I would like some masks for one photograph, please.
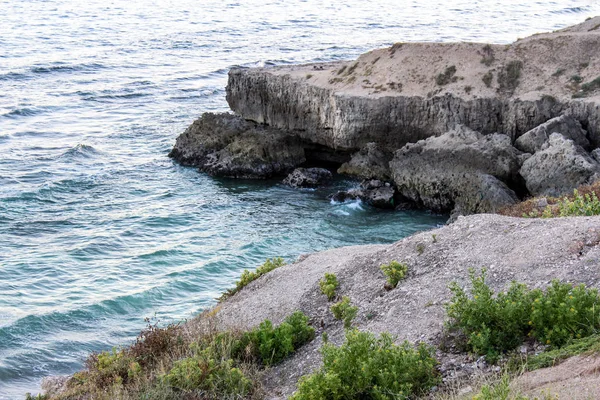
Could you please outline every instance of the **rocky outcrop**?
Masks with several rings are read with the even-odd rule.
[[[315,188],[325,183],[332,178],[332,173],[326,169],[322,168],[297,168],[283,180],[283,184],[296,188]]]
[[[540,167],[550,151],[547,147],[550,135],[557,132],[585,151],[594,151],[600,144],[600,53],[600,16],[578,25],[555,32],[535,35],[508,45],[488,45],[472,43],[398,43],[389,48],[373,50],[352,61],[259,68],[233,68],[228,75],[227,100],[232,110],[242,117],[204,117],[189,128],[179,139],[171,154],[181,162],[218,176],[262,178],[289,172],[303,163],[339,168],[340,173],[370,180],[392,181],[398,192],[391,197],[410,200],[420,206],[443,212],[465,213],[490,212],[531,194],[571,191],[573,182],[593,179],[592,164],[581,167],[578,177],[556,179],[553,171],[574,172],[556,161],[554,166]],[[520,167],[531,154],[535,154],[524,169]],[[582,152],[579,161],[590,158]],[[458,131],[471,132],[456,136]],[[521,174],[527,175],[527,186]]]
[[[554,279],[600,288],[600,281],[596,265],[600,255],[600,217],[584,217],[545,219],[526,219],[489,215],[476,215],[460,218],[451,225],[417,234],[390,245],[356,246],[330,250],[301,257],[298,262],[277,269],[251,283],[237,294],[219,305],[215,313],[224,326],[239,329],[256,326],[266,318],[278,324],[293,311],[300,310],[309,316],[317,330],[316,339],[302,348],[289,359],[265,372],[265,388],[268,398],[286,399],[295,389],[298,378],[312,371],[322,362],[319,351],[323,343],[322,333],[326,332],[330,342],[340,344],[344,334],[343,323],[332,316],[328,299],[320,290],[319,283],[325,273],[334,273],[340,283],[339,296],[349,296],[359,312],[352,325],[359,329],[376,333],[389,332],[400,342],[404,340],[439,344],[447,316],[444,306],[451,298],[450,283],[456,281],[462,286],[468,282],[469,269],[487,267],[487,282],[494,291],[506,290],[512,281],[524,282],[532,288],[544,288]],[[444,377],[465,377],[481,371],[477,364],[460,355],[439,353],[443,370],[447,359],[453,359],[455,365]],[[394,260],[408,264],[408,275],[394,290],[384,290],[386,279],[379,267]]]
[[[508,136],[497,134],[485,136],[466,128],[460,128],[437,137],[429,138],[413,144],[409,144],[398,150],[390,164],[394,181],[401,195],[424,207],[440,212],[452,211],[462,214],[494,212],[501,207],[515,203],[518,199],[514,191],[509,188],[506,183],[511,183],[515,188],[519,183],[518,172],[524,155],[513,147]]]
[[[571,116],[565,115],[551,119],[538,127],[527,132],[518,138],[515,143],[515,147],[524,152],[530,153],[534,153],[542,149],[543,145],[547,142],[552,133],[558,133],[585,149],[590,149],[590,143],[586,136],[586,131],[582,129],[581,124]]]
[[[558,133],[553,133],[540,150],[524,162],[520,172],[530,193],[537,196],[556,196],[568,194],[581,185],[591,183],[600,177],[600,164],[578,144]]]
[[[353,176],[364,179],[375,179],[390,180],[390,174],[389,163],[394,155],[391,152],[382,148],[376,143],[371,142],[362,147],[359,152],[352,155],[351,160],[345,163],[338,169],[337,173]]]
[[[340,191],[330,196],[330,199],[337,202],[343,202],[349,200],[360,200],[367,204],[377,208],[388,209],[393,209],[403,204],[398,201],[399,197],[395,189],[389,182],[384,182],[374,179],[372,180],[366,180],[362,181],[359,187],[345,191]]]
[[[469,43],[399,43],[387,49],[378,49],[362,55],[357,60],[315,65],[291,66],[231,70],[227,90],[227,99],[231,108],[245,118],[294,132],[304,140],[337,149],[358,150],[368,142],[376,142],[385,148],[396,149],[406,144],[444,133],[461,124],[484,134],[500,132],[514,139],[550,119],[567,113],[584,125],[594,148],[600,144],[600,126],[599,91],[585,85],[600,76],[600,30],[594,28],[600,23],[600,16],[579,25],[555,32],[535,35],[506,46]],[[570,80],[574,76],[583,81],[581,85]],[[593,90],[580,91],[584,87]]]
[[[298,138],[278,129],[257,124],[228,113],[218,114],[206,113],[197,120],[181,135],[177,138],[175,146],[169,155],[184,165],[197,167],[202,171],[212,175],[225,177],[262,179],[287,173],[306,160],[303,146]]]

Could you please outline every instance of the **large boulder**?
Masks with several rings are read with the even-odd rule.
[[[390,163],[393,179],[400,195],[407,198],[421,206],[440,212],[448,212],[454,210],[454,214],[466,214],[498,211],[501,207],[515,203],[519,198],[507,184],[517,188],[521,183],[518,173],[524,155],[512,146],[510,138],[506,135],[496,134],[484,136],[474,131],[461,127],[442,135],[426,139],[413,144],[409,144],[398,150]]]
[[[364,179],[376,179],[389,180],[390,176],[389,163],[393,157],[392,153],[384,149],[376,143],[370,142],[364,146],[356,153],[352,155],[351,160],[345,163],[338,169],[338,173],[353,176]]]
[[[332,178],[332,174],[329,170],[322,168],[297,168],[283,180],[283,184],[296,188],[316,188]]]
[[[210,113],[205,113],[189,127],[177,138],[176,143],[169,156],[184,165],[198,167],[201,171],[217,176],[236,178],[243,178],[262,179],[285,174],[292,170],[306,160],[303,146],[300,140],[283,131],[245,120],[238,116],[227,113],[216,114]]]
[[[546,144],[531,157],[524,162],[520,172],[525,180],[526,187],[531,194],[538,196],[558,196],[569,193],[580,185],[591,183],[599,178],[600,164],[581,147],[571,140],[558,133],[553,133]]]
[[[529,153],[534,153],[542,149],[552,133],[558,133],[585,149],[590,148],[590,143],[586,136],[586,132],[582,127],[579,121],[571,116],[565,115],[552,119],[525,133],[516,140],[515,145],[519,150]]]

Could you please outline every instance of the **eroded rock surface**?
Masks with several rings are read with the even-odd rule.
[[[571,116],[564,115],[552,119],[537,127],[527,132],[518,138],[515,143],[515,147],[524,152],[530,153],[534,153],[542,149],[543,145],[547,142],[552,133],[558,133],[585,149],[589,149],[590,143],[586,136],[586,131],[582,129],[581,124],[576,119]]]
[[[351,160],[345,163],[338,169],[338,173],[353,176],[364,179],[375,179],[390,180],[390,174],[389,163],[393,156],[392,152],[379,146],[377,143],[371,142],[362,147],[358,152],[352,155]]]
[[[298,138],[284,131],[244,120],[240,117],[227,113],[217,114],[205,113],[178,137],[175,145],[169,156],[184,165],[197,167],[202,171],[215,176],[238,178],[247,178],[262,179],[287,173],[305,161],[305,155],[303,146]]]
[[[315,188],[327,182],[332,178],[332,174],[329,170],[322,168],[297,168],[283,180],[283,184],[296,188]]]
[[[600,90],[583,91],[569,79],[575,75],[580,76],[584,85],[600,76],[600,30],[596,28],[600,22],[600,16],[580,24],[559,31],[534,35],[507,45],[489,45],[473,43],[398,43],[389,48],[373,50],[352,61],[246,69],[236,68],[231,70],[227,90],[227,99],[231,108],[245,118],[295,132],[304,140],[339,149],[358,150],[367,143],[374,142],[392,150],[427,137],[443,134],[461,124],[484,134],[497,132],[505,134],[514,139],[554,117],[568,114],[583,124],[594,147],[600,145]],[[443,80],[448,71],[455,71]]]
[[[359,199],[365,203],[377,208],[388,209],[393,209],[397,207],[397,193],[394,187],[388,182],[384,182],[376,179],[370,180],[371,179],[362,181],[359,187],[345,191],[340,191],[330,196],[331,199],[338,202],[343,202],[347,200],[355,200]]]
[[[553,133],[540,150],[524,162],[520,172],[530,193],[537,196],[558,196],[570,193],[580,185],[592,183],[600,177],[600,164],[580,146],[558,133]]]
[[[509,188],[505,182],[518,184],[519,178],[518,173],[523,154],[513,147],[509,136],[497,134],[484,136],[467,128],[460,128],[437,137],[433,137],[405,146],[396,152],[394,158],[390,163],[393,179],[399,193],[403,196],[427,208],[440,212],[453,211],[462,214],[493,212],[506,205],[514,204],[518,199],[514,191]]]

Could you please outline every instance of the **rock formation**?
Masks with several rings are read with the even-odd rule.
[[[326,182],[332,178],[332,173],[326,169],[320,168],[297,168],[283,180],[283,184],[296,188],[315,188]]]
[[[304,150],[299,139],[279,129],[265,126],[244,120],[238,116],[226,113],[220,114],[205,113],[188,128],[183,134],[178,137],[175,145],[169,156],[175,159],[183,165],[199,167],[201,171],[217,176],[236,178],[247,178],[262,179],[287,173],[299,165],[306,161]]]
[[[526,196],[541,193],[558,195],[572,191],[577,182],[595,180],[595,164],[589,162],[588,151],[595,151],[600,143],[600,30],[600,16],[575,26],[550,33],[539,34],[505,45],[466,43],[397,43],[390,48],[373,50],[352,61],[260,68],[235,68],[230,71],[226,98],[232,110],[244,119],[226,123],[231,134],[223,133],[223,124],[217,126],[217,134],[208,134],[209,128],[202,128],[206,143],[193,139],[189,130],[198,130],[204,123],[193,124],[171,153],[184,164],[191,159],[204,171],[221,176],[262,177],[286,173],[307,158],[314,162],[338,163],[339,172],[363,179],[392,180],[400,195],[424,207],[457,214],[492,211]],[[542,161],[557,145],[548,146],[550,135],[556,132],[575,143],[579,161],[587,163],[578,177],[556,179],[559,175],[545,174]],[[567,173],[569,167],[556,156],[556,174]],[[458,138],[456,131],[477,132]],[[236,134],[246,139],[233,139]]]
[[[389,182],[384,182],[374,179],[372,180],[364,180],[358,188],[351,189],[347,191],[341,191],[334,194],[330,197],[333,201],[342,202],[349,200],[360,200],[376,208],[388,209],[392,209],[403,206],[395,189]]]
[[[553,133],[540,150],[524,162],[520,172],[524,178],[529,192],[537,196],[558,196],[581,185],[591,183],[600,178],[600,164],[578,144],[558,133]]]

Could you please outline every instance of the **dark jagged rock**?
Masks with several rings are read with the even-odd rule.
[[[377,208],[388,209],[394,209],[396,206],[396,189],[389,183],[378,180],[366,180],[360,183],[359,188],[338,192],[330,196],[330,199],[339,202],[343,202],[347,200],[355,200],[359,199],[367,204]]]
[[[292,170],[305,161],[304,149],[299,139],[281,130],[246,121],[240,117],[227,113],[218,114],[206,113],[197,120],[181,135],[177,138],[176,143],[169,155],[184,165],[197,167],[202,171],[215,176],[238,178],[245,178],[262,179],[285,174]]]
[[[332,178],[332,174],[329,170],[322,168],[297,168],[283,180],[283,184],[296,188],[315,188],[325,183]]]

